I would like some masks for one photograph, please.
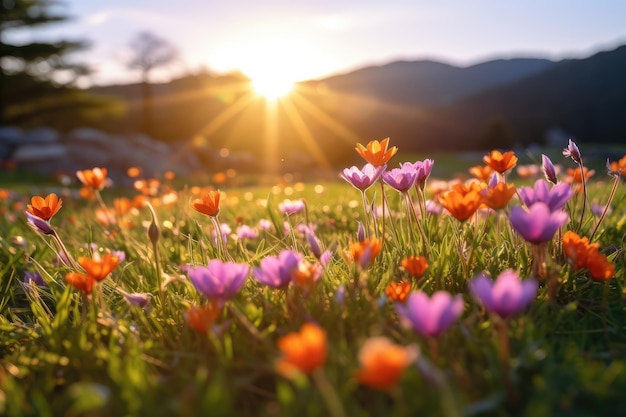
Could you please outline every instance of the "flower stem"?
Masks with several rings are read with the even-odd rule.
[[[328,380],[327,376],[322,368],[317,368],[312,375],[313,379],[327,407],[331,417],[347,417],[339,398],[335,390]]]
[[[510,373],[510,351],[508,331],[508,323],[504,320],[498,320],[495,324],[497,334],[500,347],[500,359],[503,382],[506,391],[507,401],[510,405],[515,405],[518,401],[517,394],[512,383]]]
[[[366,237],[369,238],[370,236],[370,223],[369,219],[368,212],[367,200],[365,191],[361,191],[363,206],[365,220],[366,232]]]
[[[611,203],[613,199],[620,179],[620,175],[616,175],[609,197],[601,215],[598,220],[589,238],[589,242],[592,242],[595,235],[600,225],[604,219],[606,215]]]
[[[587,194],[586,180],[585,179],[583,163],[581,158],[579,166],[581,173],[581,180],[583,188],[583,204],[582,206],[580,218],[578,226],[577,231],[578,232],[582,226],[582,224],[586,208]]]

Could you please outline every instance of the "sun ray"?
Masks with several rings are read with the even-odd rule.
[[[277,102],[276,100],[265,100],[265,129],[264,133],[265,145],[264,147],[265,155],[266,170],[271,174],[278,174],[278,131]]]
[[[282,100],[281,104],[285,110],[286,114],[300,136],[300,138],[307,149],[311,154],[316,162],[323,168],[328,169],[330,168],[330,164],[327,159],[322,150],[316,142],[311,132],[302,118],[297,108],[291,100]]]
[[[247,94],[241,97],[236,101],[230,105],[221,113],[214,118],[206,125],[200,129],[197,135],[210,135],[246,108],[249,104],[255,100],[255,98],[249,91]]]

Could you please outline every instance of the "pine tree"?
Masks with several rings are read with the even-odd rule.
[[[37,40],[22,44],[10,41],[6,36],[11,32],[65,21],[69,17],[53,12],[53,6],[58,5],[58,1],[48,0],[0,0],[0,125],[11,125],[27,127],[45,125],[62,129],[67,129],[80,124],[96,125],[103,120],[118,114],[123,110],[119,102],[106,97],[94,96],[76,87],[76,81],[89,73],[87,67],[67,60],[67,54],[86,48],[87,44],[81,41],[64,41],[49,42]]]

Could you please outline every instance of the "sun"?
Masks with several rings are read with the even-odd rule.
[[[268,73],[264,74],[252,75],[252,86],[255,92],[269,100],[275,100],[288,94],[291,92],[294,86],[294,82],[277,73]]]

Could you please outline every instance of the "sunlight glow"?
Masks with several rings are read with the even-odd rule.
[[[295,82],[288,80],[276,73],[270,73],[266,74],[253,76],[252,85],[253,89],[259,94],[270,100],[275,100],[289,93],[293,88]]]

